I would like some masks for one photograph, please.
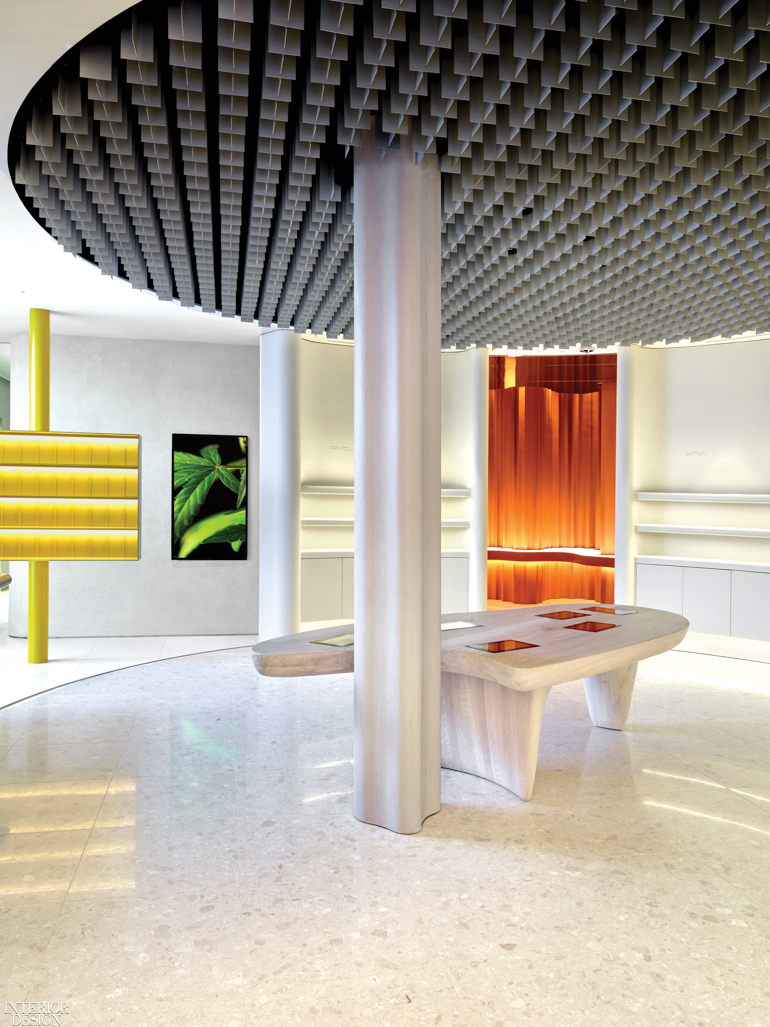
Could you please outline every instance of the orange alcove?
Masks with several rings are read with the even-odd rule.
[[[488,596],[491,606],[497,603],[533,604],[555,599],[575,599],[613,602],[614,581],[615,453],[616,413],[616,356],[606,354],[535,357],[490,357],[489,427]],[[557,548],[598,550],[595,555],[541,552]]]

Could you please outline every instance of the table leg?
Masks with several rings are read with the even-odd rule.
[[[442,733],[441,752],[442,766],[488,779],[514,792],[526,801],[530,799],[534,783],[543,710],[551,687],[545,687],[529,691],[517,691],[488,680],[450,672],[442,672]]]
[[[594,725],[615,730],[622,730],[628,718],[638,663],[633,663],[611,671],[585,677],[583,681],[589,712]]]

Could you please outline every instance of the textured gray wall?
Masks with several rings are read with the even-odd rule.
[[[142,435],[141,560],[133,563],[52,563],[50,579],[50,636],[73,636],[255,633],[258,626],[257,535],[257,492],[259,347],[53,336],[51,342],[51,429],[61,431],[135,433]],[[244,561],[172,561],[170,539],[171,507],[171,437],[174,432],[248,435],[250,444],[248,559]],[[11,340],[12,419],[15,429],[28,425],[28,340],[26,333]],[[11,635],[26,635],[26,563],[12,563]]]

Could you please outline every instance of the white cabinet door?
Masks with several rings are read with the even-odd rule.
[[[331,558],[304,558],[301,562],[301,621],[310,622],[338,619],[342,618],[342,557]]]
[[[320,610],[329,609],[333,590],[330,573],[325,567],[335,561],[328,559],[303,559],[302,621],[309,621],[327,619],[354,618],[354,557],[342,557],[341,562],[341,572],[340,613],[326,613],[322,616],[309,616],[311,612],[318,615]],[[441,557],[441,613],[465,612],[468,608],[469,563],[467,557]],[[315,563],[324,567],[315,568]]]
[[[441,614],[467,612],[468,606],[469,561],[467,557],[441,557]]]
[[[636,565],[636,605],[667,611],[682,615],[682,566],[677,566],[640,563]]]
[[[731,574],[729,570],[687,567],[683,568],[683,598],[682,615],[689,620],[692,631],[723,635],[730,635],[730,610]]]
[[[770,573],[732,571],[731,617],[731,635],[743,638],[770,641]]]

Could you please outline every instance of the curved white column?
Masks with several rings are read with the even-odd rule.
[[[355,240],[355,724],[354,815],[360,820],[403,833],[419,832],[423,819],[440,808],[440,178],[436,156],[426,156],[417,164],[404,136],[399,150],[386,150],[382,158],[372,133],[365,133],[365,146],[355,148],[354,210]]]
[[[484,612],[487,608],[488,585],[487,580],[488,532],[488,432],[489,349],[479,348],[473,354],[472,377],[471,382],[473,419],[470,515],[469,610]]]
[[[615,515],[615,549],[614,602],[633,605],[635,601],[635,555],[633,514],[632,433],[632,381],[633,355],[630,347],[620,347],[617,353],[616,462]]]
[[[262,333],[260,343],[259,524],[259,639],[263,640],[299,631],[300,621],[300,482],[299,336],[291,330],[267,330]]]

